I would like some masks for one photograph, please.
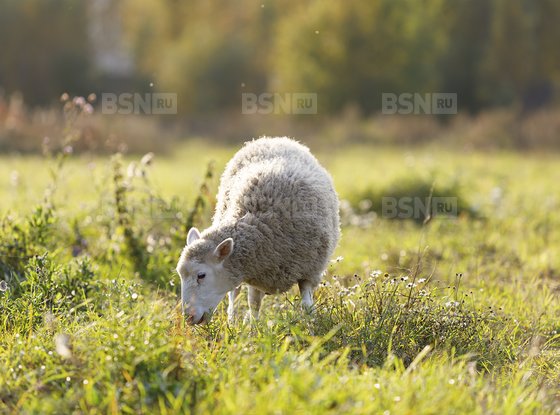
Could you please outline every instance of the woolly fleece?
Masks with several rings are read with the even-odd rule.
[[[233,252],[222,264],[237,286],[244,282],[269,294],[285,292],[299,281],[309,281],[314,288],[319,284],[340,236],[339,221],[339,202],[330,176],[305,146],[289,138],[269,138],[264,137],[246,143],[228,163],[222,176],[212,226],[201,233],[201,238],[185,248],[183,254],[186,261],[205,262],[217,245],[230,236],[234,242]]]

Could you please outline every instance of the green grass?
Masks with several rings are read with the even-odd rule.
[[[225,304],[220,305],[208,327],[186,327],[177,309],[179,278],[173,271],[191,219],[202,228],[209,223],[216,186],[224,164],[236,150],[194,140],[147,167],[135,159],[74,156],[57,159],[1,156],[0,164],[0,277],[7,285],[0,298],[0,413],[229,413],[236,414],[293,413],[488,414],[556,413],[560,402],[560,301],[558,296],[560,273],[560,195],[555,177],[560,155],[457,152],[427,148],[407,151],[361,146],[313,149],[332,174],[341,198],[348,201],[343,211],[343,236],[324,281],[316,293],[316,311],[310,316],[300,312],[296,291],[265,299],[261,318],[253,327],[226,323]],[[458,196],[461,214],[455,219],[433,218],[429,221],[385,219],[380,213],[379,197],[426,196]],[[215,160],[212,177],[205,179],[209,161]],[[136,163],[135,177],[128,177],[130,162]],[[239,307],[246,310],[243,293]]]

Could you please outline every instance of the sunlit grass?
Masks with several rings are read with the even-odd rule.
[[[173,270],[184,239],[184,224],[202,184],[208,187],[204,208],[195,214],[200,227],[207,225],[219,173],[235,150],[197,141],[179,147],[172,157],[154,159],[153,165],[143,167],[145,175],[127,175],[130,162],[140,163],[139,158],[125,157],[120,165],[108,157],[73,156],[64,162],[54,193],[45,200],[45,189],[53,184],[47,169],[54,164],[39,158],[2,158],[0,165],[0,205],[4,218],[0,222],[0,361],[0,412],[27,413],[385,413],[552,413],[559,400],[557,385],[560,378],[560,303],[558,295],[560,228],[559,197],[553,171],[559,159],[551,154],[543,158],[513,154],[457,153],[426,148],[407,151],[353,147],[337,149],[315,148],[317,155],[332,173],[341,198],[356,202],[344,218],[343,236],[322,286],[316,291],[316,308],[312,316],[301,313],[296,292],[265,298],[261,318],[254,326],[228,325],[223,304],[217,310],[210,326],[186,327],[176,307],[179,281]],[[359,204],[367,189],[389,189],[406,177],[437,186],[457,182],[466,205],[478,213],[453,219],[435,218],[425,225],[412,220],[388,220],[376,215],[363,222]],[[209,160],[215,160],[214,178],[203,180]],[[149,204],[155,194],[164,203]],[[119,213],[116,203],[125,203],[125,210]],[[238,306],[245,311],[244,293]]]

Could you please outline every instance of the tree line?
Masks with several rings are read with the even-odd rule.
[[[240,109],[242,93],[314,92],[318,94],[320,113],[337,113],[349,106],[357,107],[364,115],[380,110],[382,92],[403,93],[449,92],[458,94],[459,109],[476,112],[489,107],[519,105],[528,110],[554,102],[560,78],[560,2],[556,0],[238,0],[189,0],[114,0],[107,2],[106,16],[118,16],[120,42],[133,63],[131,72],[124,75],[101,69],[92,45],[92,6],[98,1],[58,0],[3,0],[0,5],[0,88],[6,96],[20,90],[29,105],[50,105],[64,92],[79,94],[127,91],[164,91],[177,93],[180,112],[191,114]]]

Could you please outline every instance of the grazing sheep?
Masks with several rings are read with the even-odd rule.
[[[189,230],[186,244],[176,268],[181,278],[181,290],[183,307],[190,323],[196,324],[209,321],[213,311],[225,295],[229,292],[228,318],[234,317],[234,301],[243,282],[248,285],[250,316],[257,318],[263,295],[285,292],[298,283],[303,306],[308,309],[313,305],[313,291],[320,281],[339,239],[339,202],[330,176],[306,147],[291,139],[285,138],[262,138],[249,142],[230,160],[222,176],[212,225],[201,234],[195,227]]]

